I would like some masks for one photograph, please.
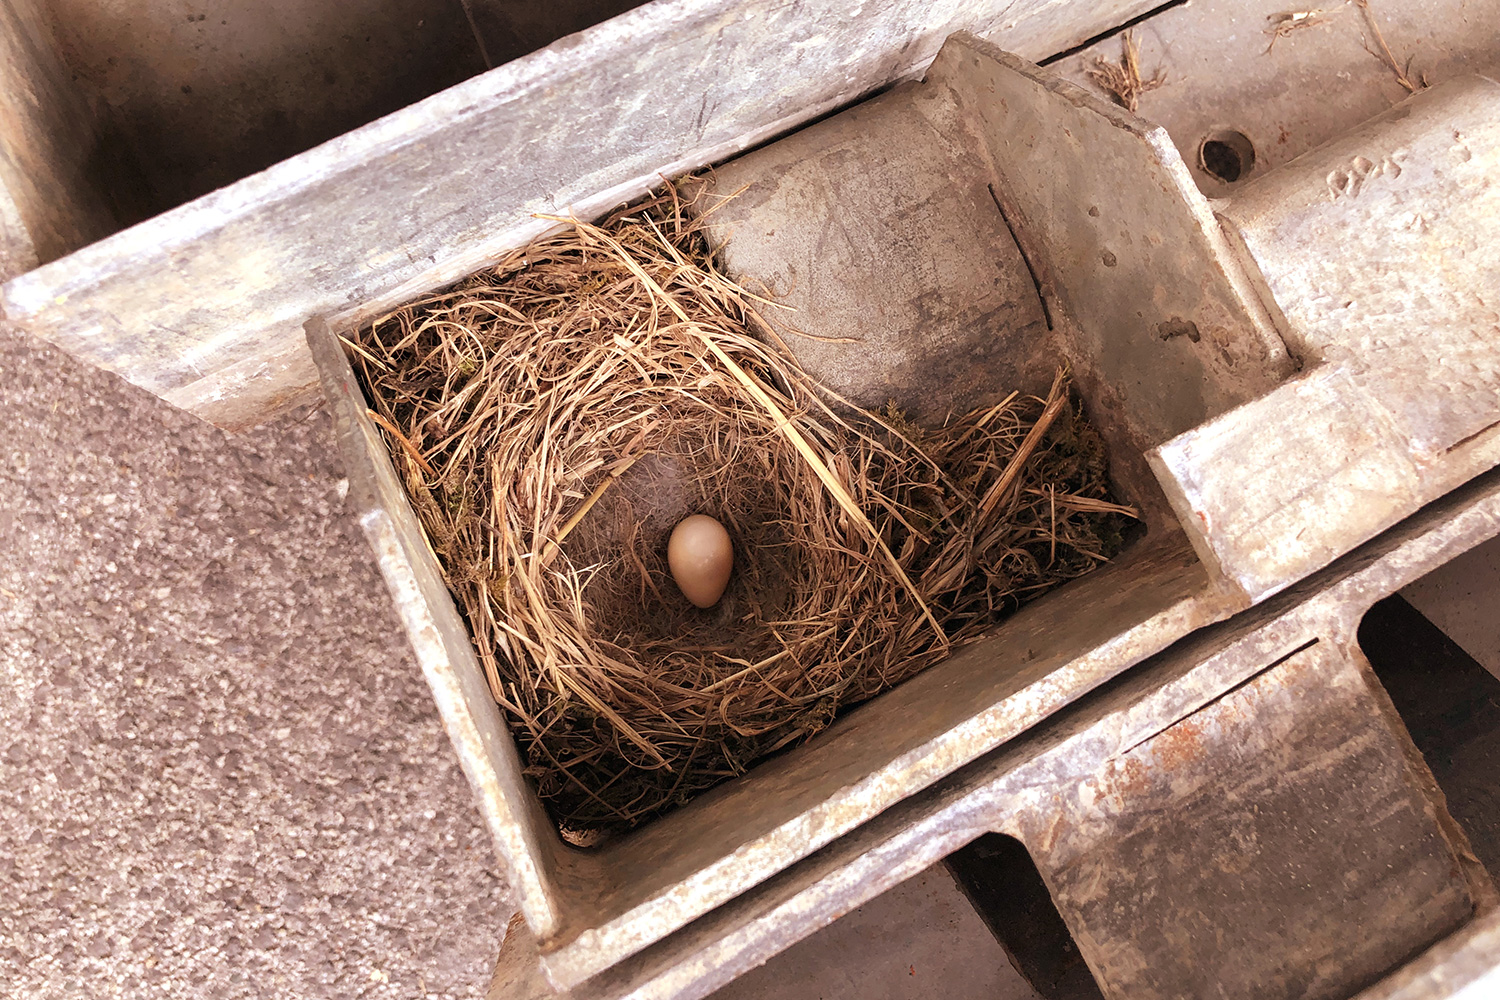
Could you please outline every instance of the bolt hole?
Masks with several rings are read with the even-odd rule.
[[[1233,130],[1220,130],[1205,138],[1199,148],[1199,164],[1205,172],[1228,185],[1238,182],[1251,172],[1255,159],[1254,147],[1244,134]]]

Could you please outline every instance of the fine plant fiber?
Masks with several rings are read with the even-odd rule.
[[[826,728],[840,712],[900,683],[989,629],[1023,602],[1110,559],[1133,510],[1109,500],[1103,446],[1074,403],[1063,368],[1044,399],[1017,394],[933,428],[912,425],[896,410],[868,413],[839,400],[805,374],[759,314],[777,305],[747,293],[716,270],[704,235],[671,189],[593,225],[560,219],[560,229],[453,287],[392,312],[345,340],[400,475],[469,629],[492,693],[512,725],[540,794],[570,841],[640,823]],[[681,597],[666,565],[666,542],[674,523],[691,513],[707,513],[726,525],[736,549],[732,582],[718,606],[701,611]]]

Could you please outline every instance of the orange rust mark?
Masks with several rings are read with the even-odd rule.
[[[1114,761],[1114,768],[1102,784],[1102,793],[1126,798],[1150,792],[1178,771],[1202,771],[1205,759],[1237,740],[1236,734],[1247,724],[1253,724],[1258,714],[1256,706],[1268,688],[1292,688],[1300,685],[1302,676],[1317,667],[1320,661],[1317,655],[1308,655],[1311,647],[1300,650],[1239,688],[1221,696],[1221,700],[1206,705],[1141,743]]]
[[[1146,790],[1151,783],[1152,771],[1134,751],[1120,760],[1118,772],[1111,783],[1113,791],[1127,796]]]
[[[1181,721],[1148,743],[1158,767],[1173,771],[1196,766],[1205,755],[1206,747],[1201,723],[1193,716]]]

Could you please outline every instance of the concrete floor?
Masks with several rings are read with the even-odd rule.
[[[715,993],[714,1000],[1010,1000],[1041,1000],[1015,969],[945,867],[940,864],[904,882]]]
[[[363,539],[342,505],[343,478],[324,414],[314,410],[234,439],[103,373],[0,326],[0,657],[0,995],[18,997],[465,997],[482,995],[509,910],[489,842]]]

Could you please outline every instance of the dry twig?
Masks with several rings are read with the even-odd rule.
[[[1351,0],[1361,11],[1370,33],[1378,47],[1378,51],[1371,49],[1367,41],[1364,47],[1388,66],[1394,74],[1397,81],[1408,93],[1413,93],[1430,85],[1423,74],[1414,79],[1411,75],[1412,56],[1408,58],[1404,64],[1398,62],[1385,40],[1370,4],[1370,0]]]
[[[1126,30],[1122,35],[1122,54],[1119,63],[1111,62],[1101,57],[1094,57],[1094,67],[1087,69],[1087,74],[1121,106],[1132,112],[1138,111],[1140,95],[1158,88],[1166,82],[1165,73],[1159,69],[1148,79],[1142,79],[1139,63],[1139,47],[1132,30]]]

